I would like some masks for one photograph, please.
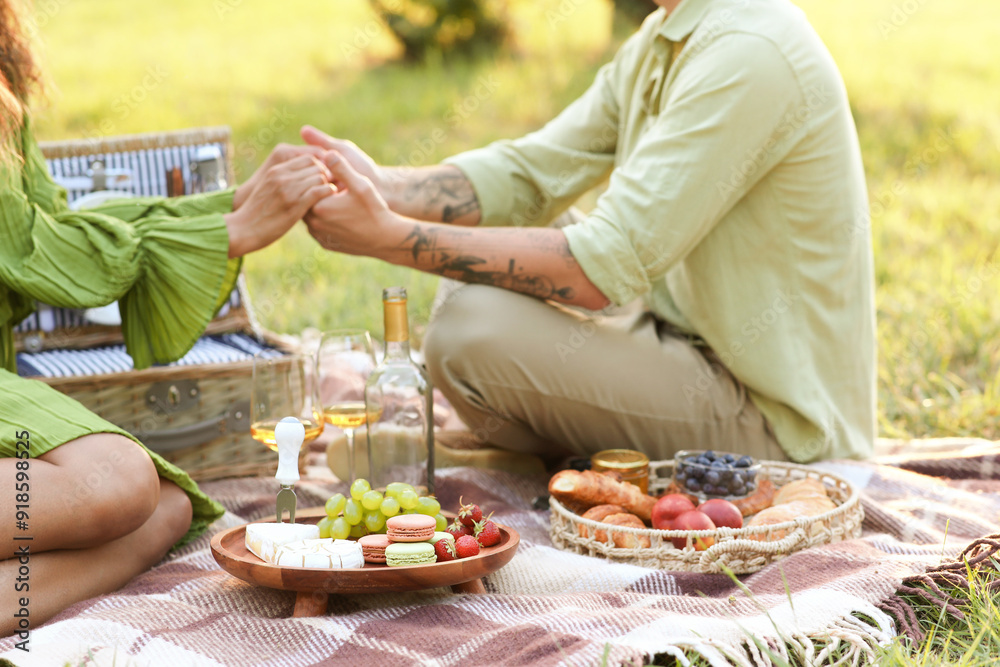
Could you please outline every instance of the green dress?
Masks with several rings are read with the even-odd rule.
[[[232,209],[233,190],[174,199],[150,198],[124,199],[84,211],[68,210],[65,191],[53,182],[27,121],[0,163],[0,457],[15,457],[18,432],[29,431],[32,459],[76,438],[95,433],[115,433],[135,438],[42,382],[17,377],[13,327],[33,311],[35,300],[60,307],[89,308],[119,301],[125,345],[137,369],[177,360],[189,350],[230,294],[239,273],[240,261],[228,259],[228,235],[222,214]],[[178,546],[200,535],[225,510],[201,492],[188,474],[147,449],[161,477],[174,481],[189,495],[195,512],[191,527]]]

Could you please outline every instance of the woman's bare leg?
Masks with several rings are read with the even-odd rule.
[[[137,530],[101,545],[83,549],[69,549],[32,554],[29,561],[30,591],[23,593],[0,596],[0,636],[13,635],[18,629],[14,615],[18,609],[18,596],[29,597],[31,626],[36,627],[77,602],[117,590],[161,560],[169,550],[189,529],[192,517],[191,503],[186,493],[170,481],[159,479],[157,504],[152,514]],[[0,560],[0,590],[14,591],[20,565],[16,559]]]
[[[27,510],[26,529],[18,529],[14,498],[7,495],[0,504],[0,559],[10,558],[16,548],[26,543],[13,538],[31,536],[31,552],[36,553],[58,549],[78,549],[99,546],[134,532],[148,520],[158,505],[160,487],[156,470],[148,454],[132,440],[118,434],[102,433],[83,437],[69,442],[28,462],[29,506]],[[3,457],[0,461],[0,493],[13,494],[17,478],[17,459]]]

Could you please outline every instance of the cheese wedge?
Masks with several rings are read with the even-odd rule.
[[[289,543],[278,547],[274,560],[269,561],[277,565],[296,567],[329,569],[352,568],[361,568],[365,564],[361,545],[356,542],[348,540],[324,538],[322,539],[307,539]]]
[[[279,547],[290,542],[319,538],[319,527],[311,524],[273,523],[259,523],[257,524],[249,524],[246,529],[245,542],[247,549],[266,562],[272,562]]]

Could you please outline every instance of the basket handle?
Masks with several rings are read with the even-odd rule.
[[[700,559],[700,566],[705,573],[720,569],[717,564],[725,556],[735,552],[747,559],[757,556],[772,556],[776,554],[787,554],[794,550],[808,538],[804,527],[799,527],[778,541],[760,541],[748,539],[740,539],[718,542],[705,550]]]
[[[234,433],[244,430],[249,432],[249,419],[250,407],[248,403],[244,402],[233,406],[219,415],[197,423],[170,429],[133,434],[149,449],[158,453],[170,452],[208,442],[228,433]]]

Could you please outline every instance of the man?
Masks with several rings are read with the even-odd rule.
[[[424,348],[431,375],[468,426],[502,448],[554,457],[625,446],[665,459],[681,448],[712,448],[801,461],[870,455],[875,433],[875,344],[872,261],[863,166],[846,94],[835,64],[800,10],[785,0],[659,0],[659,8],[599,73],[589,90],[544,128],[523,138],[458,155],[438,166],[415,169],[380,168],[354,145],[304,127],[304,140],[332,150],[327,161],[340,192],[318,203],[305,218],[313,235],[329,249],[371,256],[469,283],[448,298],[429,328]],[[523,227],[550,223],[586,190],[611,177],[593,212],[565,227]],[[610,305],[631,306],[630,314],[608,317],[592,312]]]

